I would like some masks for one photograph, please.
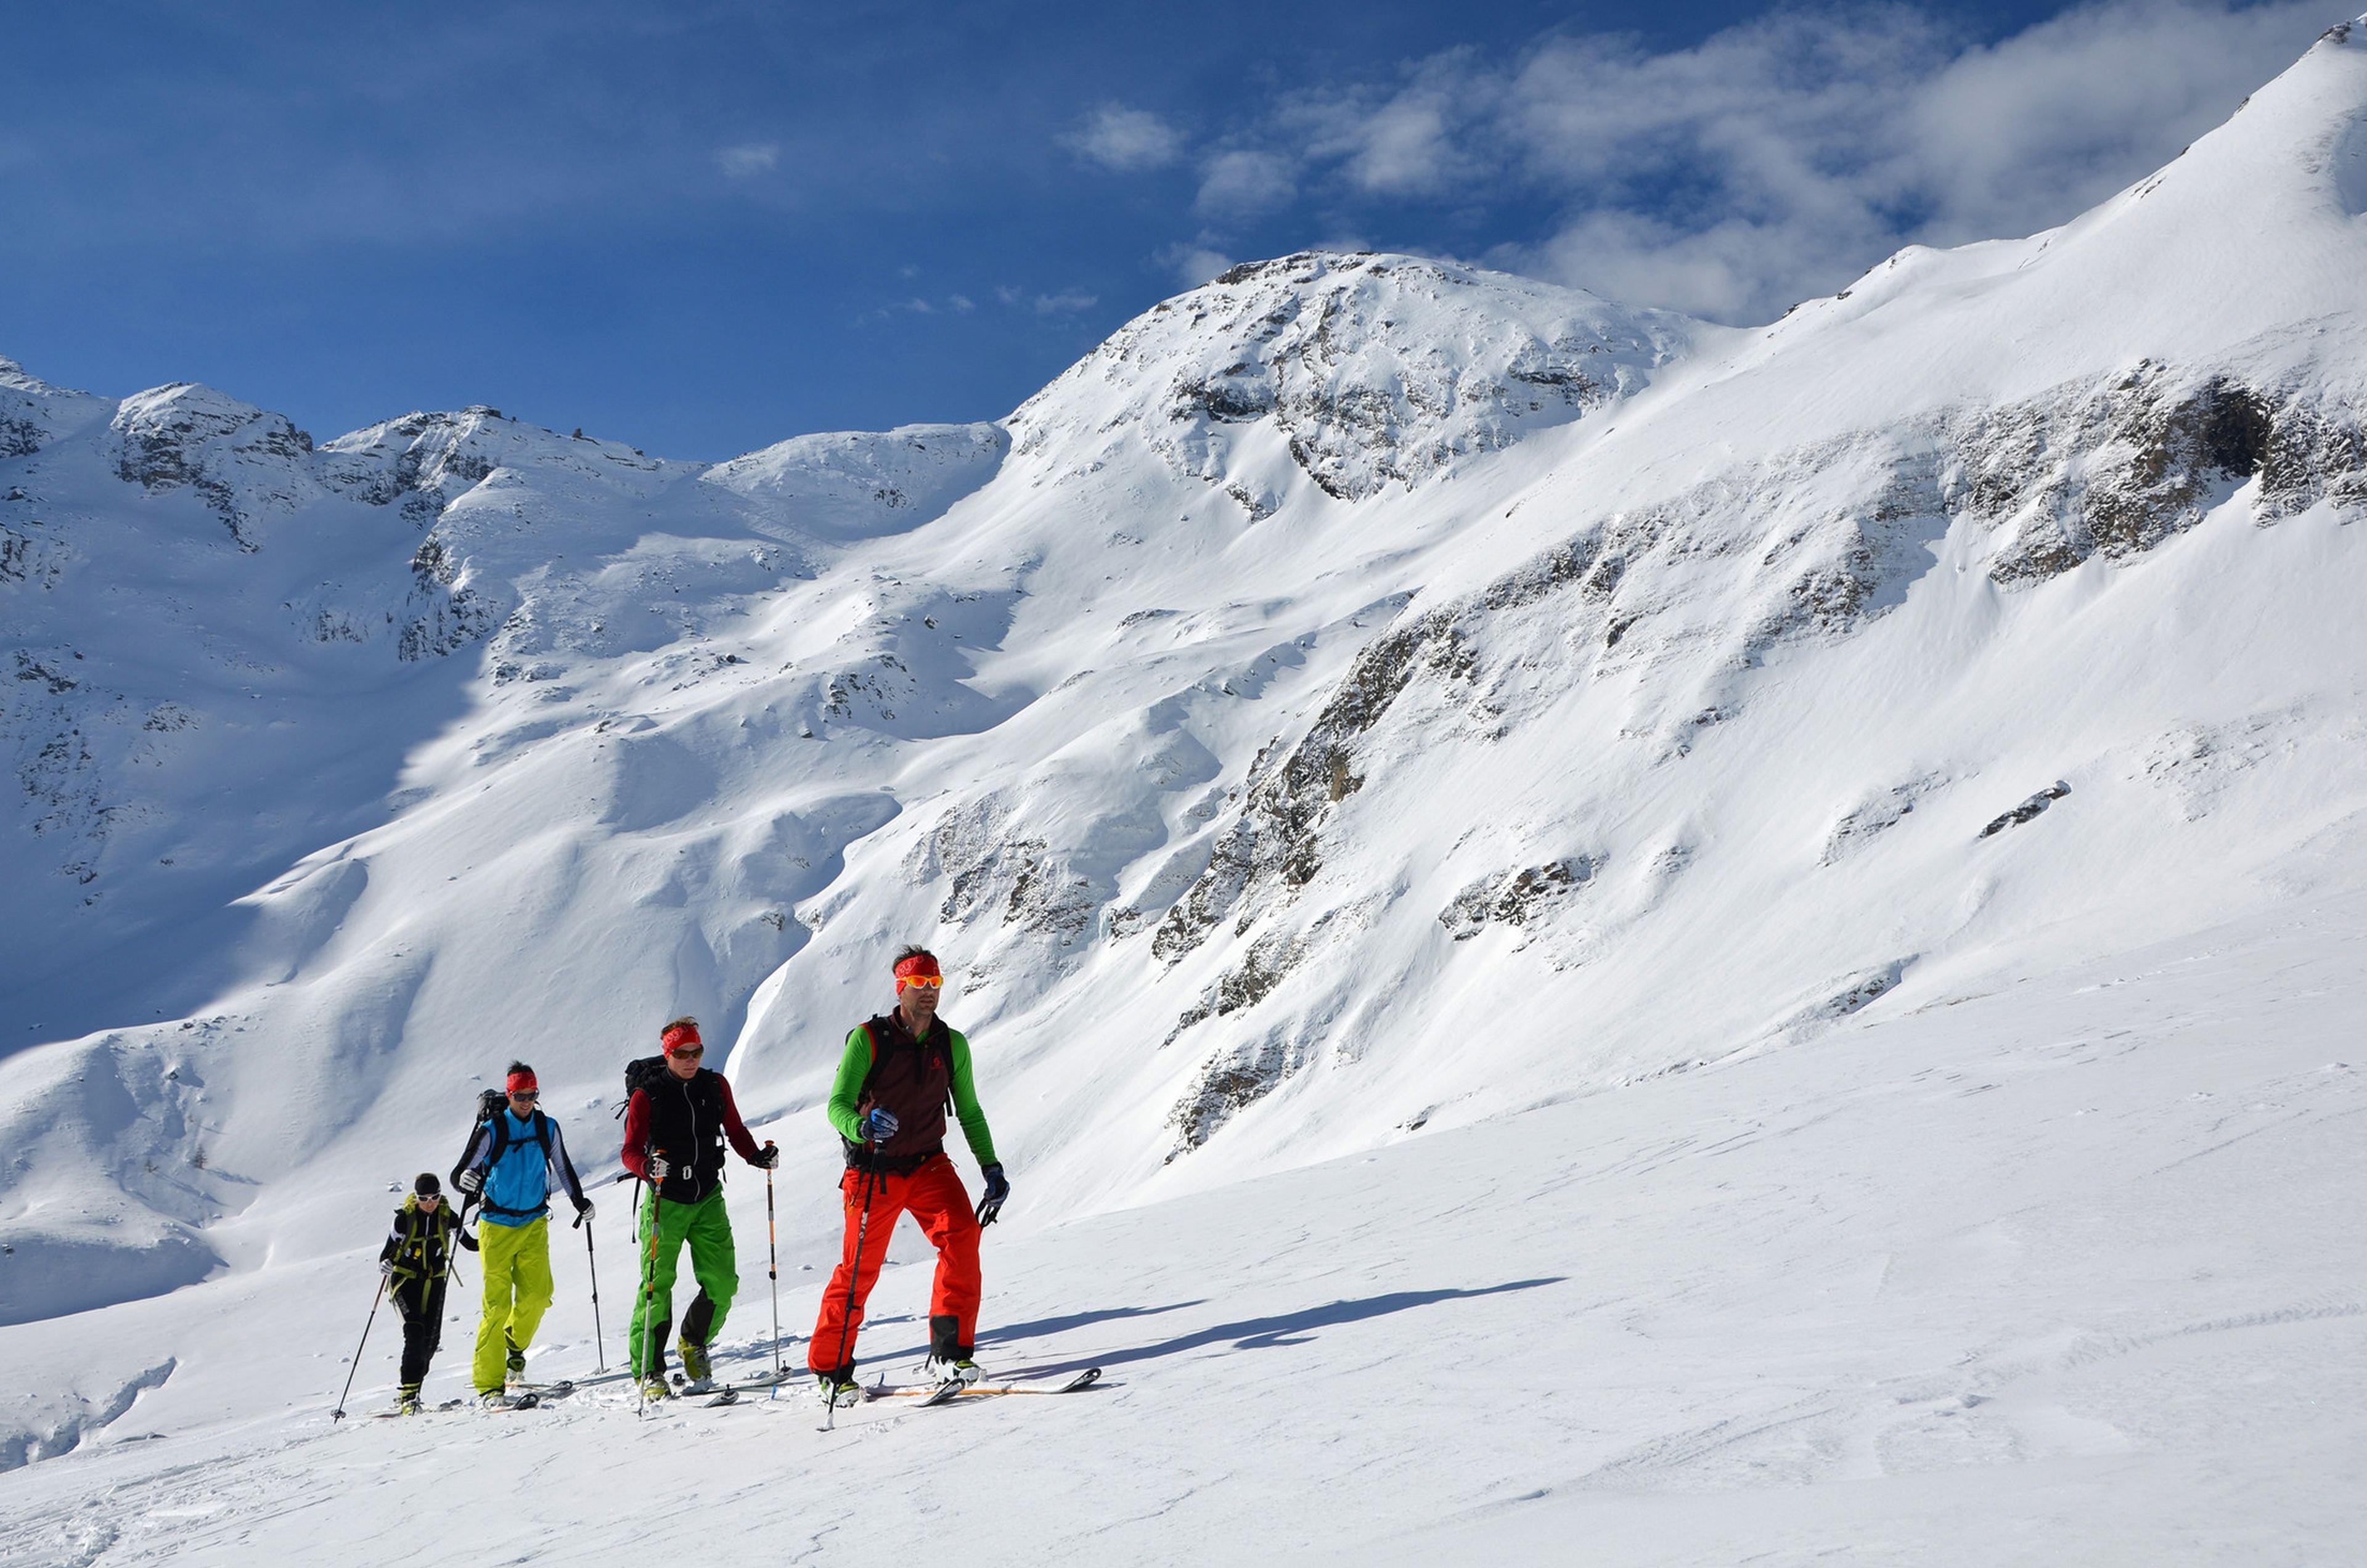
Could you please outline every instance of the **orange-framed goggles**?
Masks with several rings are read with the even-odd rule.
[[[897,976],[897,986],[900,993],[906,988],[917,988],[934,991],[940,990],[944,983],[944,976],[940,974],[916,974]]]

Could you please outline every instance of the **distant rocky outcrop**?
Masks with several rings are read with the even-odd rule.
[[[206,500],[243,551],[259,548],[253,526],[259,513],[294,509],[310,488],[301,463],[312,451],[311,437],[285,418],[195,383],[175,383],[124,399],[109,425],[116,441],[115,468],[118,478],[153,492],[187,487]]]
[[[1577,290],[1400,255],[1308,252],[1239,267],[1130,322],[1013,416],[1021,452],[1041,451],[1062,437],[1089,446],[1127,427],[1099,403],[1100,389],[1157,387],[1158,413],[1139,432],[1174,469],[1220,485],[1256,520],[1272,513],[1275,502],[1240,434],[1243,426],[1271,426],[1293,463],[1330,497],[1350,502],[1423,481],[1464,457],[1502,449],[1534,429],[1567,423],[1639,387],[1689,341],[1694,323],[1667,312],[1625,309]]]

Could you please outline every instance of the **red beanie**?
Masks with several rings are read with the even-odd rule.
[[[519,1070],[509,1073],[505,1081],[505,1091],[512,1094],[537,1090],[538,1084],[534,1074],[528,1070]]]
[[[673,1055],[679,1046],[704,1044],[696,1024],[685,1022],[669,1027],[662,1034],[662,1050],[668,1055]]]

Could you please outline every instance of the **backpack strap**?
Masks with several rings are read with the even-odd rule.
[[[868,1095],[878,1065],[879,1048],[871,1032],[870,1021],[866,1021],[856,1028],[870,1054],[870,1064],[857,1099]]]

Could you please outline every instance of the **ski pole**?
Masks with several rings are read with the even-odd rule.
[[[361,1338],[357,1345],[346,1380],[333,1416],[333,1425],[345,1417],[345,1412],[344,1407],[358,1367],[358,1360],[374,1320],[377,1306],[383,1298],[386,1285],[386,1277],[381,1274]]]
[[[776,1247],[776,1226],[775,1210],[773,1168],[769,1164],[766,1168],[768,1240],[768,1277],[771,1282],[774,1349],[775,1353],[774,1385],[770,1397],[777,1399],[779,1382],[785,1372],[780,1348]],[[775,1147],[768,1140],[767,1148]]]
[[[598,1357],[600,1372],[606,1373],[604,1337],[600,1323],[596,1267],[593,1230],[580,1213],[575,1224],[584,1229],[587,1251],[587,1269],[590,1276],[592,1302],[595,1322],[595,1353]]]
[[[864,1200],[858,1224],[853,1267],[851,1270],[845,1306],[842,1320],[842,1334],[833,1371],[844,1369],[853,1317],[857,1309],[856,1297],[859,1285],[860,1264],[867,1231],[867,1221],[876,1173],[866,1168]],[[837,1401],[834,1393],[829,1403],[824,1430],[833,1430]]]
[[[655,1310],[655,1262],[660,1243],[662,1200],[660,1186],[657,1180],[650,1180],[642,1216],[647,1228],[642,1293],[644,1359],[640,1373],[637,1417],[646,1413],[647,1385],[656,1362],[654,1353],[657,1315]],[[645,1154],[645,1163],[650,1155],[663,1156],[663,1150],[651,1150]]]

